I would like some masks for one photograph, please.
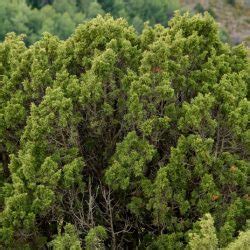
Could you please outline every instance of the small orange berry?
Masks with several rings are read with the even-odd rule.
[[[162,69],[159,67],[153,67],[152,70],[152,72],[157,73],[161,72]]]
[[[212,201],[217,201],[219,199],[219,195],[213,195],[212,197]]]

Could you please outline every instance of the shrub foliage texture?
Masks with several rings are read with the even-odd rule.
[[[244,46],[231,47],[220,41],[217,25],[209,14],[192,16],[176,14],[167,28],[157,24],[154,28],[145,25],[141,36],[123,19],[113,19],[110,15],[100,16],[79,26],[71,37],[63,41],[47,33],[37,42],[27,48],[21,36],[10,33],[0,45],[0,164],[1,168],[0,185],[0,245],[5,249],[39,249],[46,246],[55,249],[183,249],[215,249],[230,245],[230,249],[247,244],[247,234],[241,233],[236,242],[231,244],[241,231],[246,231],[249,198],[247,190],[247,172],[249,168],[249,131],[247,125],[249,117],[247,55]]]

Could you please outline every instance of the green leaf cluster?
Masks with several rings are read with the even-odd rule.
[[[4,248],[39,249],[50,243],[56,249],[117,249],[121,248],[160,249],[215,249],[229,246],[233,249],[248,244],[244,233],[233,243],[240,231],[247,231],[247,222],[249,210],[249,200],[247,180],[249,171],[249,132],[248,69],[247,52],[243,45],[231,47],[220,40],[217,24],[209,14],[199,15],[181,14],[177,12],[166,29],[163,25],[150,26],[146,25],[140,35],[123,19],[114,19],[109,15],[99,16],[79,26],[67,40],[63,41],[48,33],[28,48],[21,37],[10,32],[0,46],[0,245]],[[63,9],[56,0],[58,11]]]

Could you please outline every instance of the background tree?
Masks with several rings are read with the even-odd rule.
[[[33,7],[34,8],[40,8],[48,4],[54,3],[53,2],[53,0],[26,0],[27,4]]]
[[[150,24],[161,23],[167,26],[167,21],[173,13],[179,6],[177,0],[161,0],[154,2],[150,1],[124,2],[123,0],[109,1],[102,1],[90,0],[86,1],[76,0],[30,0],[32,1],[18,0],[8,1],[0,0],[0,21],[2,18],[2,28],[0,32],[0,40],[3,40],[5,36],[8,32],[15,32],[18,34],[26,34],[27,38],[26,43],[29,45],[40,39],[43,32],[49,32],[57,36],[62,39],[66,39],[71,35],[78,24],[83,22],[87,19],[95,17],[99,14],[103,14],[106,12],[112,13],[116,17],[126,17],[130,23],[134,25],[138,31],[142,30],[144,21],[149,20]]]

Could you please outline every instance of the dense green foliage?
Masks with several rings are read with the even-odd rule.
[[[216,230],[214,226],[214,222],[213,219],[210,214],[205,214],[203,218],[199,221],[195,223],[193,230],[189,234],[189,242],[188,249],[199,250],[217,249],[221,249],[221,248],[218,247],[218,239],[216,235]],[[250,245],[250,231],[248,228],[248,230],[244,232],[240,232],[239,237],[234,241],[224,248],[222,248],[222,249],[229,250],[248,250]]]
[[[139,32],[142,30],[144,21],[148,21],[152,25],[159,23],[166,25],[168,20],[176,9],[179,7],[178,0],[135,1],[113,0],[101,0],[97,2],[96,0],[26,0],[14,0],[8,1],[4,0],[0,0],[0,21],[1,25],[0,34],[0,41],[3,40],[7,32],[15,32],[19,34],[23,33],[27,35],[26,43],[31,44],[41,38],[44,31],[49,32],[57,36],[62,39],[68,38],[73,32],[77,25],[91,18],[96,17],[97,14],[111,13],[116,17],[124,17],[128,19],[129,23],[133,24]]]
[[[46,33],[43,38],[27,48],[22,38],[10,33],[0,45],[0,144],[1,175],[0,184],[0,243],[3,248],[37,249],[47,245],[55,249],[94,249],[136,249],[170,249],[197,248],[197,244],[205,249],[210,240],[209,250],[229,245],[231,250],[247,243],[247,222],[249,198],[247,190],[247,179],[249,167],[249,132],[248,128],[249,104],[247,97],[247,53],[243,46],[232,47],[220,41],[217,25],[209,14],[191,16],[177,14],[165,29],[161,24],[154,27],[145,26],[141,36],[122,19],[115,20],[109,16],[98,17],[79,26],[71,37],[64,41]],[[231,243],[240,231],[244,231],[235,242]]]

